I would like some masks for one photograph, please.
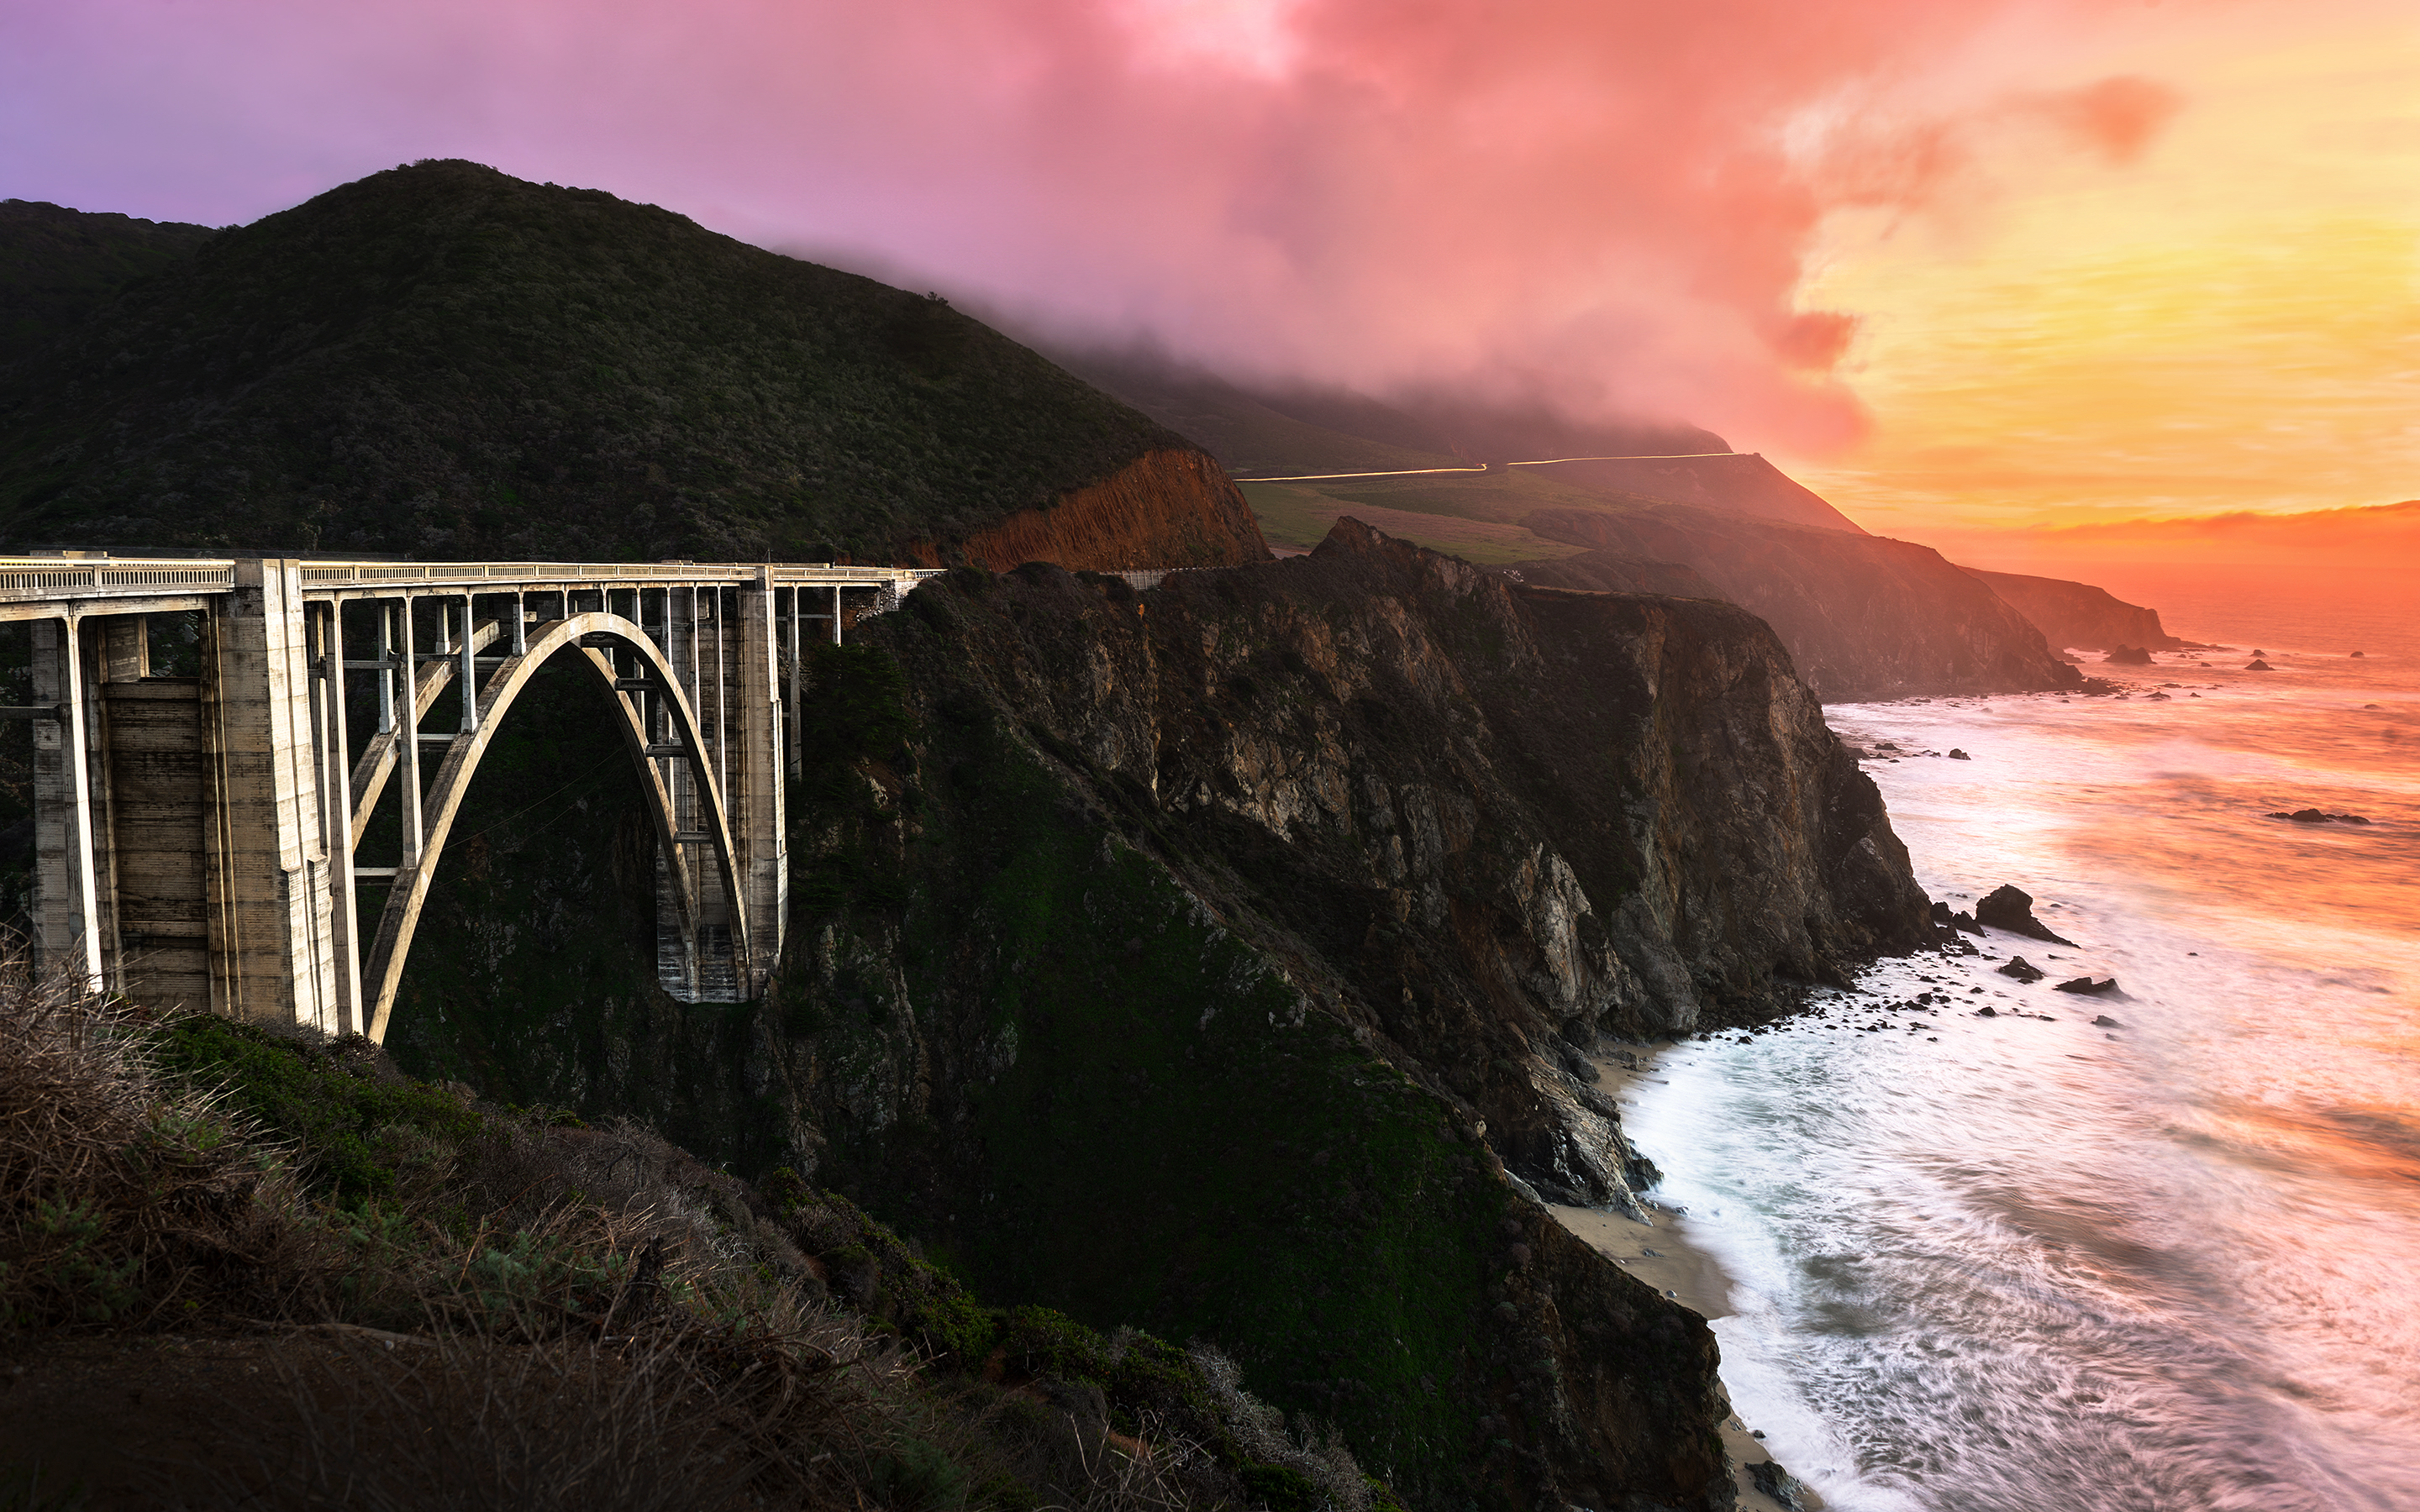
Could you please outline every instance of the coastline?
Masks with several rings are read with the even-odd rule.
[[[1710,1321],[1730,1315],[1732,1279],[1712,1255],[1688,1242],[1675,1212],[1641,1199],[1657,1222],[1643,1222],[1617,1210],[1548,1205],[1551,1212],[1570,1231],[1641,1280]],[[1734,1412],[1728,1414],[1720,1427],[1742,1512],[1792,1512],[1790,1505],[1758,1489],[1748,1467],[1774,1458],[1751,1427]],[[1619,1103],[1633,1081],[1654,1078],[1659,1058],[1677,1041],[1656,1041],[1621,1059],[1590,1057],[1602,1076],[1598,1088]],[[1795,1486],[1799,1507],[1816,1512],[1825,1504],[1810,1488]]]

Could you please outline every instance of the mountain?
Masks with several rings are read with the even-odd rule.
[[[1761,519],[1863,534],[1864,530],[1816,493],[1790,478],[1759,454],[1730,453],[1699,456],[1609,457],[1581,458],[1531,465],[1539,473],[1619,499],[1652,499]]]
[[[1986,585],[2041,629],[2053,649],[2112,650],[2121,645],[2155,650],[2180,650],[2186,643],[2164,630],[2157,609],[2125,603],[2102,589],[2086,584],[2040,577],[1963,568],[1960,569]]]
[[[0,200],[0,363],[8,362],[56,335],[137,282],[185,257],[215,234],[209,227],[176,223],[157,223],[118,214],[88,214],[44,202]]]
[[[1627,591],[1638,562],[1673,563],[1693,570],[1720,595],[1765,619],[1789,648],[1799,675],[1826,702],[1858,702],[1909,696],[2039,690],[2080,687],[2082,674],[2054,655],[2040,629],[1988,588],[1924,546],[1864,534],[1747,519],[1661,502],[1638,511],[1544,509],[1526,518],[1527,529],[1545,538],[1595,548],[1591,552],[1520,568],[1531,581],[1574,588]]]
[[[1343,471],[1460,468],[1578,455],[1729,452],[1728,443],[1714,434],[1685,424],[1577,423],[1544,406],[1510,404],[1439,386],[1416,390],[1383,400],[1341,388],[1282,382],[1241,383],[1154,352],[1056,352],[1063,364],[1163,423],[1201,440],[1239,478]]]
[[[398,552],[428,557],[970,560],[1006,565],[1039,553],[1083,567],[1236,563],[1266,554],[1246,506],[1212,459],[1184,439],[939,301],[744,245],[669,212],[593,191],[528,183],[466,162],[430,162],[371,176],[249,225],[199,238],[50,208],[6,222],[16,301],[51,332],[0,370],[0,537],[123,549],[268,548]],[[149,270],[78,319],[54,316],[129,265]]]

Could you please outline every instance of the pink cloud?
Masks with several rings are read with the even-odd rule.
[[[1575,412],[1683,417],[1805,455],[1852,440],[1863,422],[1853,395],[1830,372],[1854,328],[1848,316],[1794,307],[1805,250],[1832,205],[1920,201],[1956,162],[1955,131],[1935,124],[1860,136],[1814,165],[1784,149],[1788,130],[1810,109],[1928,67],[2008,12],[2065,13],[2060,0],[1939,5],[1931,0],[926,0],[886,6],[766,0],[426,0],[412,7],[331,7],[315,0],[83,0],[77,7],[21,8],[0,70],[0,193],[163,217],[244,220],[359,174],[419,156],[467,156],[529,177],[592,185],[667,206],[766,245],[845,250],[1022,319],[1114,340],[1143,332],[1219,366],[1367,386],[1463,382],[1554,399]],[[2143,80],[2112,80],[2062,100],[2060,120],[2113,160],[2137,152],[2173,102]]]

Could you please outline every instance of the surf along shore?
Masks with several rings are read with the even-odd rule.
[[[1591,1208],[1548,1204],[1550,1211],[1566,1228],[1633,1274],[1710,1320],[1731,1315],[1730,1301],[1733,1280],[1714,1257],[1686,1240],[1681,1214],[1642,1197],[1650,1221],[1643,1221],[1612,1207]],[[1760,1489],[1750,1468],[1773,1459],[1755,1431],[1734,1412],[1727,1416],[1720,1431],[1731,1462],[1741,1512],[1792,1512],[1791,1505]],[[1625,1103],[1632,1084],[1657,1078],[1659,1058],[1678,1041],[1663,1041],[1628,1052],[1590,1057],[1601,1075],[1599,1088],[1617,1103]],[[1792,1481],[1798,1506],[1816,1510],[1824,1505],[1818,1495]]]

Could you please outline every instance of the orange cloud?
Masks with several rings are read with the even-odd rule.
[[[2110,162],[2121,164],[2133,162],[2184,104],[2181,96],[2170,86],[2136,75],[2111,76],[2072,90],[2040,98],[2037,107],[2083,144],[2096,150]]]

